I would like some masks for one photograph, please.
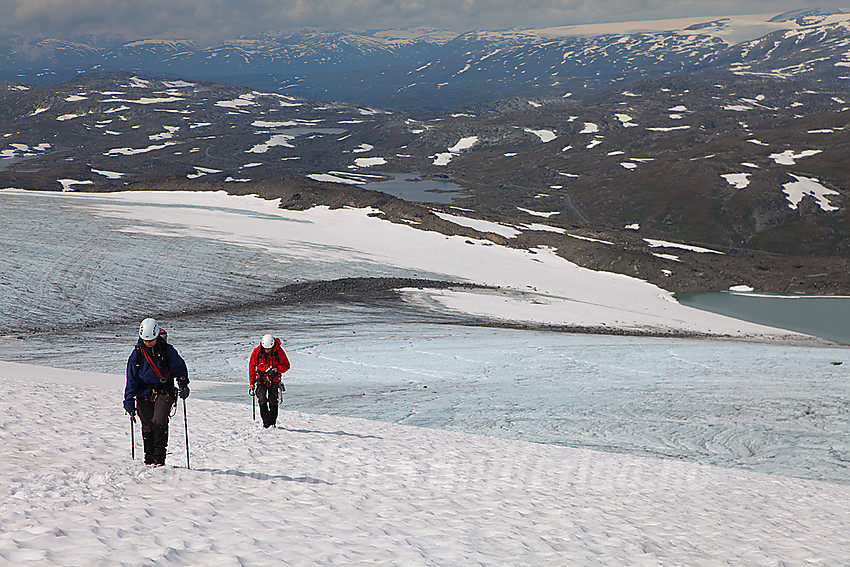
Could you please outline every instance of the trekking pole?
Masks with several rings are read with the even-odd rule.
[[[256,420],[256,397],[253,391],[251,393],[252,399],[253,419],[255,422]]]
[[[135,458],[135,449],[134,430],[135,416],[131,414],[130,416],[131,434],[131,459],[134,460]]]
[[[186,406],[186,399],[183,397],[184,429],[185,431],[186,447],[187,469],[190,469],[189,450],[188,427],[187,415]]]

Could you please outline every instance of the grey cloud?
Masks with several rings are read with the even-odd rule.
[[[134,39],[146,37],[181,37],[212,41],[267,31],[282,31],[311,27],[335,29],[370,30],[423,26],[462,32],[474,29],[493,29],[541,27],[587,23],[695,16],[715,17],[728,14],[781,12],[786,10],[821,5],[819,0],[751,0],[745,4],[737,0],[694,1],[690,0],[316,0],[0,0],[0,12],[4,17],[0,29],[3,33],[23,33],[47,36],[64,36],[92,33],[111,33]],[[850,11],[850,0],[841,0],[828,5]]]

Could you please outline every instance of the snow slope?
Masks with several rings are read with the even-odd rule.
[[[414,276],[419,274],[498,287],[495,291],[409,291],[408,298],[421,304],[501,320],[664,333],[688,333],[781,339],[799,335],[681,306],[669,293],[653,285],[627,276],[584,269],[562,258],[549,248],[522,250],[464,237],[451,237],[373,218],[369,209],[315,207],[305,211],[281,210],[278,201],[266,201],[253,196],[231,196],[224,193],[176,192],[131,192],[106,194],[75,194],[45,193],[43,198],[66,200],[97,215],[126,221],[120,230],[123,234],[164,235],[181,238],[200,237],[223,244],[258,249],[294,264],[348,266],[349,273],[383,273],[389,267]],[[21,194],[10,189],[6,194]]]
[[[119,410],[123,377],[0,362],[0,565],[355,565],[522,565],[755,566],[850,565],[850,487],[667,460],[625,456],[366,421],[283,411],[277,431],[259,429],[245,405],[188,398],[191,471],[185,465],[182,407],[171,425],[170,455],[165,468],[151,469],[130,458],[129,419]]]

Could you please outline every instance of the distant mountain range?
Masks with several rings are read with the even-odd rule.
[[[368,33],[311,31],[243,37],[208,47],[188,40],[169,39],[123,40],[106,37],[52,38],[12,36],[0,38],[0,81],[46,84],[93,72],[132,71],[151,76],[222,82],[320,100],[337,100],[407,111],[449,110],[475,103],[519,96],[585,99],[615,86],[657,76],[709,70],[731,70],[792,76],[828,84],[847,83],[850,61],[846,44],[850,16],[835,10],[802,10],[774,16],[743,16],[563,27],[531,30],[475,31],[461,34],[429,29],[393,30]],[[816,44],[815,52],[805,48]]]
[[[1,69],[8,80],[0,95],[0,187],[77,190],[132,188],[221,188],[282,198],[289,207],[316,204],[374,206],[398,221],[444,228],[446,223],[425,210],[391,202],[359,188],[390,171],[423,180],[451,181],[464,188],[462,214],[514,226],[517,236],[487,236],[519,246],[550,245],[585,266],[635,275],[675,290],[722,288],[740,272],[764,290],[850,292],[850,20],[850,15],[814,11],[790,13],[776,18],[725,18],[711,21],[655,22],[620,24],[618,29],[589,27],[452,34],[427,30],[362,34],[317,32],[239,41],[203,49],[183,41],[140,41],[115,45],[100,37],[75,42],[7,40]],[[728,254],[692,254],[685,265],[680,255],[649,251],[644,238],[692,243]],[[232,84],[197,79],[202,75]],[[54,81],[70,73],[72,81]]]

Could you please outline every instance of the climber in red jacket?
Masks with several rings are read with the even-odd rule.
[[[285,387],[281,379],[281,375],[290,369],[290,363],[285,353],[281,347],[281,341],[269,334],[262,336],[261,344],[254,349],[251,355],[249,365],[249,375],[250,393],[257,396],[264,428],[275,427],[278,413],[279,393],[285,391]]]

